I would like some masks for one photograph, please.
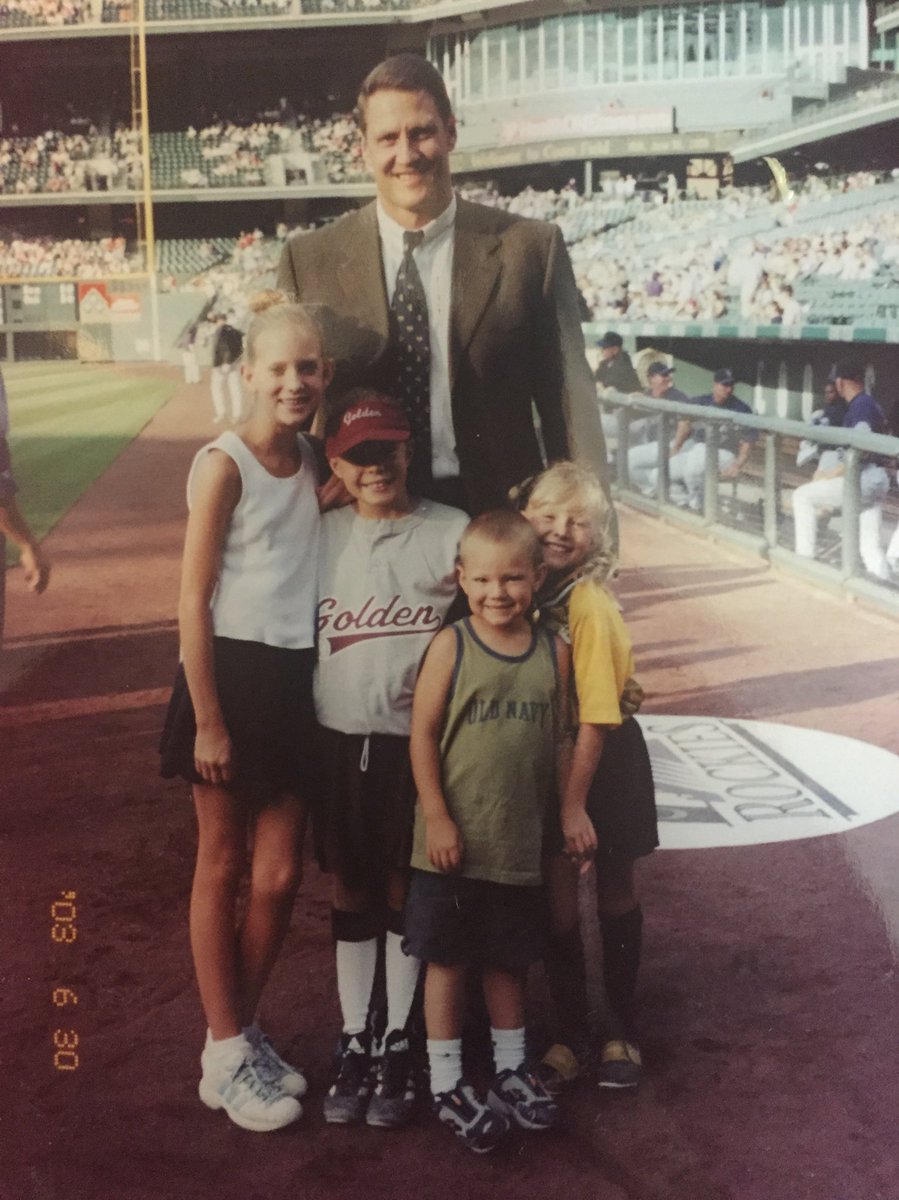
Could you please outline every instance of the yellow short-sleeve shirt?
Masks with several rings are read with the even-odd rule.
[[[573,588],[569,604],[569,628],[571,643],[573,672],[578,711],[575,718],[579,723],[616,726],[621,724],[620,700],[626,680],[635,672],[631,639],[614,598],[604,587],[591,581],[582,581]]]

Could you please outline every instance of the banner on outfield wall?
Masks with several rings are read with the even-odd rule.
[[[885,749],[839,735],[770,723],[715,718],[640,715],[652,763],[661,846],[666,849],[691,849],[762,844],[845,832],[899,812],[899,758]]]
[[[101,282],[78,283],[78,305],[79,321],[88,324],[99,324],[137,322],[142,318],[142,305],[140,293],[134,292],[110,292],[107,285]]]
[[[672,133],[674,126],[674,107],[662,107],[641,109],[621,108],[610,105],[597,111],[503,121],[500,128],[500,145],[546,142],[559,139],[646,134]]]

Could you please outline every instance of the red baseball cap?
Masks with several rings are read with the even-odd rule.
[[[411,430],[405,413],[400,406],[384,397],[370,395],[347,408],[340,418],[336,431],[326,438],[326,453],[328,458],[344,457],[347,452],[366,442],[405,442],[411,438]]]

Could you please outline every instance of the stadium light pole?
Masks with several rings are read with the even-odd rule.
[[[158,362],[161,357],[155,243],[152,197],[151,167],[149,133],[146,42],[146,0],[136,0],[137,18],[137,39],[138,61],[136,67],[134,60],[134,44],[132,36],[131,72],[132,76],[132,117],[139,115],[139,124],[142,170],[142,198],[138,206],[139,226],[142,232],[150,298],[152,360]]]

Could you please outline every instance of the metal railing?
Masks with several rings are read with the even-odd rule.
[[[613,494],[633,507],[677,521],[699,533],[734,542],[821,585],[870,600],[899,615],[899,569],[890,572],[885,551],[899,553],[899,502],[896,489],[896,459],[899,454],[899,438],[782,419],[741,414],[706,406],[608,392],[600,399],[610,458],[614,465]],[[814,478],[813,460],[797,465],[797,450],[800,442],[814,443],[821,451],[842,448],[843,487],[841,504],[819,511],[814,559],[796,554],[791,498],[796,488]],[[670,449],[679,420],[704,429],[706,449],[701,478],[691,478],[691,489],[672,482]],[[754,431],[755,441],[743,470],[733,477],[720,475],[718,450],[734,430]],[[859,530],[862,513],[879,540],[886,570],[884,579],[873,576],[862,562]],[[890,486],[884,498],[873,501],[862,492],[862,476],[873,463],[881,464]],[[652,469],[646,469],[646,451],[640,470],[630,471],[631,449],[656,443]]]

